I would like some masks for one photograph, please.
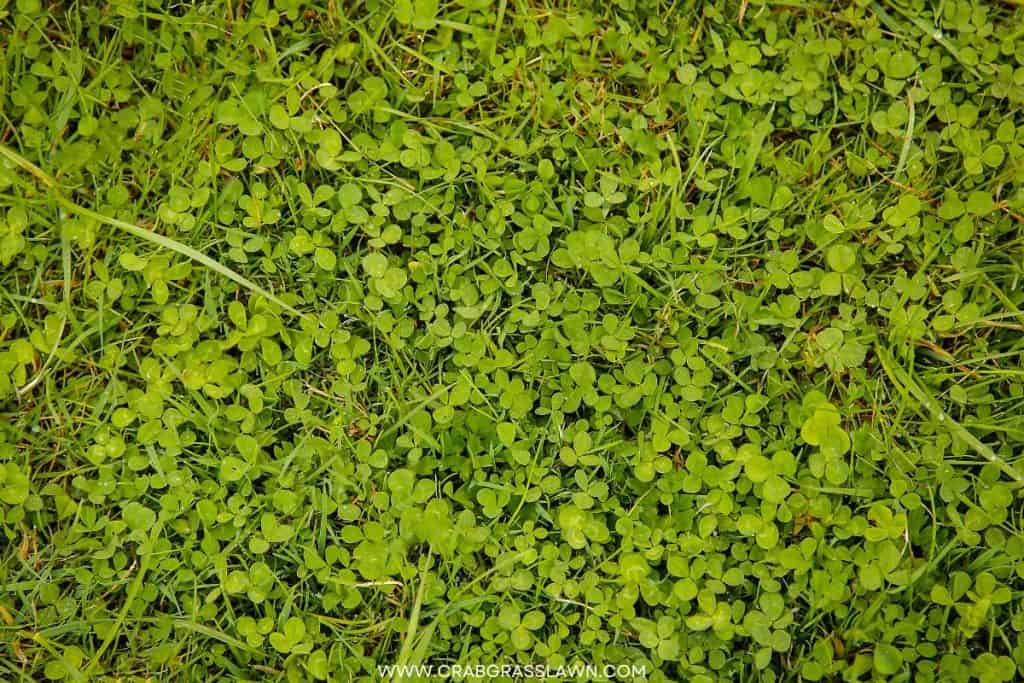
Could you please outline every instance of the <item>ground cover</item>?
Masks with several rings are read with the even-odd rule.
[[[618,678],[652,681],[1010,681],[1024,675],[1024,191],[1024,11],[1014,2],[545,2],[467,0],[45,3],[0,1],[0,680],[403,680],[393,664],[636,667]]]

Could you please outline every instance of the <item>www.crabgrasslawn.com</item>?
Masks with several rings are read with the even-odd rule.
[[[629,679],[646,676],[646,667],[642,665],[620,664],[579,664],[555,666],[542,663],[522,664],[500,663],[440,663],[436,664],[401,665],[395,664],[378,666],[378,673],[384,680],[394,680],[431,678],[451,680],[493,680],[499,678],[511,678],[515,679],[608,680]]]

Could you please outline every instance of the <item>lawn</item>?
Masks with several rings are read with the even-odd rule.
[[[0,0],[0,681],[333,681],[494,680],[1007,682],[1024,678],[1024,9],[1018,0],[737,1],[235,0],[205,2]]]

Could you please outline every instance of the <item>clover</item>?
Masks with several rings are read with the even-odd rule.
[[[408,0],[378,6],[281,0],[138,7],[122,0],[60,12],[54,3],[20,0],[0,7],[5,66],[0,108],[0,536],[0,646],[23,679],[86,680],[129,671],[152,677],[399,681],[379,665],[530,662],[644,667],[647,680],[1015,680],[1019,675],[1020,592],[1021,296],[1021,11],[1011,3],[845,3],[829,8],[718,2],[663,5],[642,0],[538,9],[507,2]]]

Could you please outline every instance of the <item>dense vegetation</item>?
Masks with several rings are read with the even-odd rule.
[[[646,681],[1010,681],[1024,672],[1024,10],[1014,2],[893,0],[842,2],[639,0],[570,3],[468,0],[184,2],[0,0],[0,680],[380,680],[382,663],[626,664],[646,669]]]

